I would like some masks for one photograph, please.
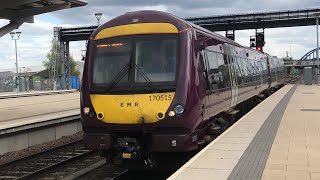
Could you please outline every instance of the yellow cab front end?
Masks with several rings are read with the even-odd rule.
[[[174,25],[167,23],[138,23],[107,28],[100,31],[95,38],[95,50],[94,48],[92,79],[90,98],[98,119],[106,123],[119,124],[131,124],[154,123],[165,118],[166,113],[174,97],[177,67],[178,45],[178,30]]]
[[[90,54],[90,63],[88,71],[90,75],[90,88],[89,93],[91,105],[91,109],[87,108],[83,119],[90,117],[97,121],[83,122],[88,127],[99,124],[100,128],[92,128],[84,133],[84,140],[87,148],[94,149],[108,150],[108,154],[118,161],[146,159],[150,158],[150,145],[155,146],[155,140],[150,144],[151,134],[144,127],[150,125],[155,124],[175,114],[170,108],[175,95],[178,68],[179,44],[178,29],[173,25],[169,23],[138,23],[111,27],[100,30],[92,40],[93,44]]]
[[[165,118],[165,115],[171,103],[174,96],[174,92],[169,92],[165,93],[140,94],[120,95],[102,95],[94,94],[90,95],[90,97],[98,119],[106,123],[121,124],[135,124],[150,123],[154,123]]]

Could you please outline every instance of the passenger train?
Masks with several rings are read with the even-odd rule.
[[[197,149],[207,143],[229,123],[232,119],[252,102],[266,97],[285,83],[284,62],[276,57],[248,48],[208,30],[168,13],[156,11],[137,11],[123,14],[100,26],[90,37],[88,43],[83,75],[81,95],[81,114],[85,146],[89,149],[100,150],[117,164],[141,162],[151,167],[153,166],[153,154],[160,152],[189,152]]]

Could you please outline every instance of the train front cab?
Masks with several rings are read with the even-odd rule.
[[[81,112],[85,146],[89,149],[109,150],[117,160],[149,160],[153,152],[178,152],[196,149],[198,140],[193,134],[194,126],[198,125],[193,121],[201,121],[199,109],[202,105],[199,100],[201,95],[200,89],[196,90],[189,87],[195,87],[198,82],[194,82],[191,77],[198,73],[199,68],[194,68],[190,58],[191,47],[188,43],[192,37],[191,31],[184,31],[169,23],[139,23],[106,28],[98,31],[89,42],[87,58],[85,64],[83,83],[89,86],[83,86],[81,98]],[[168,65],[167,69],[163,69],[161,56],[167,57]],[[127,35],[116,34],[121,32]]]

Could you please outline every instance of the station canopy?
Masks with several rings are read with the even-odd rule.
[[[6,25],[0,28],[0,37],[8,33],[17,28],[25,22],[30,23],[34,23],[34,16],[41,14],[55,11],[65,9],[82,6],[84,6],[88,3],[84,0],[0,0],[0,19],[5,19],[11,21]]]

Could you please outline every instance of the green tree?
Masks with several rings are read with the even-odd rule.
[[[52,66],[54,66],[55,64],[56,70],[56,77],[60,76],[61,74],[61,48],[60,44],[57,40],[53,39],[52,38],[51,44],[51,48],[49,52],[48,54],[47,52],[47,60],[43,61],[43,64],[47,70],[48,68],[51,73]],[[73,57],[74,56],[70,56],[70,62],[71,76],[77,76],[81,73],[74,67],[76,67],[76,63]],[[53,61],[56,60],[56,63]]]

